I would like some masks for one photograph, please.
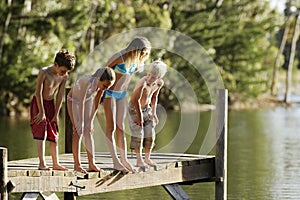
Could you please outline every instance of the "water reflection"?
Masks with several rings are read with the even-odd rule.
[[[299,118],[300,114],[300,106],[295,106],[290,108],[280,108],[265,110],[230,111],[228,118],[229,122],[228,139],[228,199],[251,199],[255,200],[276,199],[299,199],[300,195],[299,189],[300,185],[300,136],[299,132],[300,122]],[[9,159],[17,159],[31,157],[36,157],[36,147],[31,134],[28,119],[20,118],[16,119],[6,118],[0,118],[0,146],[6,146],[9,150]],[[78,197],[78,199],[88,200],[97,199],[141,199],[141,194],[144,199],[153,199],[154,196],[159,199],[171,199],[161,186],[148,188],[93,195]],[[173,112],[168,114],[167,120],[163,129],[157,136],[157,149],[167,144],[177,130],[180,119],[179,113]],[[190,186],[182,186],[191,199],[214,199],[214,183],[200,183]],[[201,112],[200,124],[197,136],[191,142],[191,146],[187,149],[187,153],[198,153],[203,139],[203,135],[207,130],[210,118],[210,112]],[[99,131],[95,135],[96,151],[107,151],[103,132]],[[94,129],[101,130],[104,126],[104,119],[99,118]],[[63,152],[64,148],[63,127],[61,127],[60,152]],[[13,194],[9,199],[19,199],[19,195]],[[186,117],[192,120],[193,116],[189,113]],[[185,134],[190,134],[187,129]]]
[[[296,106],[291,108],[279,108],[267,110],[254,111],[230,112],[229,135],[229,176],[228,181],[229,199],[238,199],[242,197],[246,199],[299,199],[300,195],[300,191],[296,188],[300,186],[300,169],[299,152],[300,148],[299,144],[300,140],[299,130],[300,124],[298,119],[300,108]]]

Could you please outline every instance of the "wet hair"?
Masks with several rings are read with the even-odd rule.
[[[96,77],[99,78],[100,81],[111,81],[115,80],[115,73],[112,68],[106,67],[102,67],[98,69],[92,76],[92,77]]]
[[[75,55],[70,52],[69,50],[65,49],[61,49],[56,55],[54,62],[56,62],[57,63],[59,67],[63,66],[67,68],[69,70],[73,70],[75,65],[75,61],[76,59]]]
[[[161,60],[157,60],[155,61],[154,61],[150,64],[148,72],[159,78],[162,78],[165,74],[167,69],[167,65],[163,62]]]

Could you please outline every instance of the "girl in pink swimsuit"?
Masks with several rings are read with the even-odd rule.
[[[88,169],[90,171],[94,171],[99,172],[101,169],[96,166],[95,161],[94,154],[95,154],[94,150],[93,127],[93,123],[100,101],[102,95],[104,91],[113,85],[115,80],[115,72],[111,68],[106,67],[102,68],[99,68],[93,75],[85,76],[76,81],[74,85],[68,94],[67,99],[67,105],[68,111],[71,121],[73,125],[73,130],[72,149],[74,160],[74,170],[83,173],[88,173],[81,165],[80,156],[80,145],[83,134],[85,141],[85,145],[87,153],[89,166]]]

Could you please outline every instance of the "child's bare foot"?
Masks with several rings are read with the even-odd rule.
[[[52,169],[51,168],[45,165],[39,165],[38,169],[40,170],[44,170],[48,171]]]
[[[85,174],[87,174],[87,171],[85,169],[84,170],[82,166],[74,166],[74,171],[79,172]]]
[[[153,167],[157,165],[157,163],[156,163],[150,159],[145,159],[145,163],[148,165]]]
[[[103,170],[95,165],[89,165],[89,167],[88,171],[91,172],[99,172],[103,171]]]
[[[124,167],[121,163],[114,163],[114,167],[112,167],[116,170],[120,171],[124,173],[128,173],[130,171]]]
[[[137,160],[136,166],[139,167],[146,168],[149,166],[142,160]]]
[[[53,165],[53,170],[58,170],[65,171],[69,170],[67,168],[60,165]]]
[[[129,172],[135,173],[136,171],[137,170],[133,169],[132,165],[127,161],[121,161],[121,162],[126,169],[130,171]]]

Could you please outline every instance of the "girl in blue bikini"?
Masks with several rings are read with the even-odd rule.
[[[125,172],[134,172],[132,165],[128,161],[127,157],[127,153],[126,140],[124,130],[124,122],[126,114],[127,103],[126,98],[126,91],[132,75],[133,73],[143,66],[144,61],[148,59],[151,49],[151,45],[147,38],[141,37],[137,37],[130,42],[128,46],[115,54],[107,61],[107,66],[111,68],[115,71],[116,75],[116,80],[114,84],[110,89],[111,90],[106,90],[103,96],[103,104],[105,112],[106,120],[106,136],[107,144],[113,160],[114,169]],[[120,154],[120,160],[117,155],[116,143]],[[113,134],[116,131],[116,142],[115,142]]]

